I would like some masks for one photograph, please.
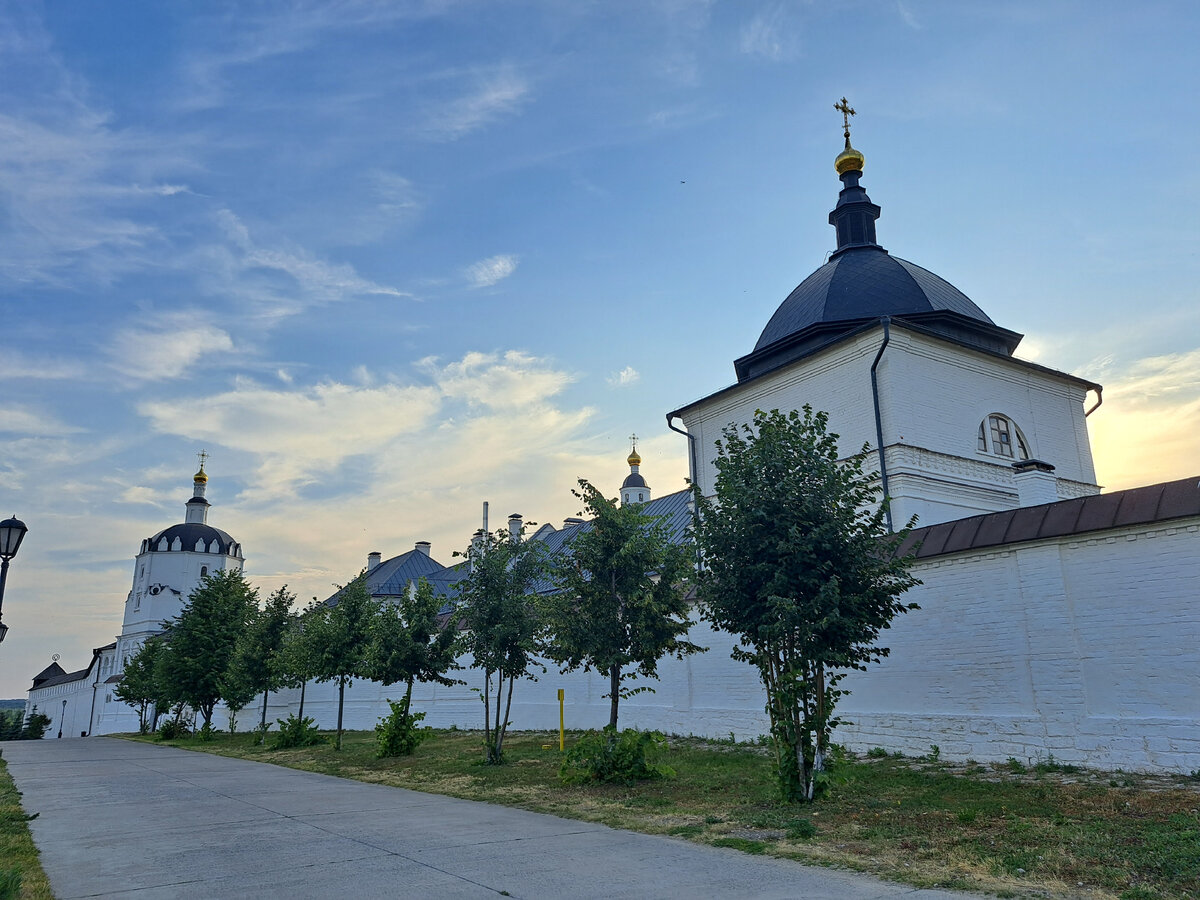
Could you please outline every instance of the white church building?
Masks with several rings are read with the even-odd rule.
[[[921,605],[880,635],[892,654],[882,663],[846,678],[834,740],[859,750],[877,746],[919,755],[937,744],[944,758],[989,761],[1047,758],[1105,769],[1196,771],[1200,761],[1200,476],[1106,495],[1097,484],[1085,420],[1102,405],[1102,386],[1013,356],[1022,335],[997,325],[963,293],[930,271],[892,255],[877,242],[875,224],[881,213],[860,184],[865,160],[851,145],[847,128],[845,148],[834,163],[843,186],[830,216],[838,246],[778,307],[752,351],[735,361],[736,384],[667,413],[667,425],[688,441],[691,477],[707,494],[712,492],[716,442],[727,425],[751,421],[755,410],[813,408],[826,411],[847,457],[868,445],[898,527],[917,516],[915,574],[924,583],[904,596]],[[768,731],[762,688],[752,667],[729,659],[732,638],[700,622],[688,637],[709,651],[660,664],[656,690],[621,701],[621,725],[748,740]],[[195,524],[189,500],[189,520],[143,543],[121,637],[80,674],[51,674],[29,694],[53,718],[53,690],[67,685],[68,708],[91,689],[106,698],[123,656],[165,613],[143,616],[130,605],[157,585],[186,594],[206,559],[241,566],[241,550],[224,532],[178,532]],[[607,678],[557,672],[553,669],[515,688],[512,728],[553,730],[558,724],[557,689],[565,690],[568,728],[598,727],[608,721]],[[440,564],[424,542],[390,560],[370,553],[367,577],[372,594],[386,599],[423,577],[450,603],[461,569]],[[431,726],[479,727],[478,673],[464,669],[462,686],[417,686],[412,700]],[[691,518],[686,490],[653,499],[635,448],[620,499],[666,518],[682,541]],[[346,694],[347,727],[372,728],[396,690],[358,681]],[[110,702],[97,702],[98,714],[76,714],[66,732],[132,730]],[[308,685],[303,711],[327,728],[336,721],[336,687]],[[557,550],[586,524],[568,519],[560,528],[545,524],[531,536]],[[299,711],[299,690],[272,695],[271,718]],[[149,558],[178,560],[179,569],[150,569]],[[523,518],[513,513],[509,526],[519,531]]]
[[[133,583],[126,600],[122,627],[114,642],[95,649],[87,667],[68,673],[56,661],[35,676],[26,702],[27,716],[34,708],[52,718],[45,737],[70,737],[138,731],[138,712],[112,694],[127,661],[149,637],[162,633],[162,623],[179,615],[184,601],[206,575],[225,569],[241,570],[243,565],[242,546],[227,533],[206,523],[211,503],[205,498],[208,480],[201,453],[201,466],[193,478],[193,496],[185,502],[185,521],[165,529],[142,541],[134,563]]]

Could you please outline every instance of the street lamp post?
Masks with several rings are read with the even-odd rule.
[[[8,628],[2,622],[2,608],[5,585],[10,561],[16,554],[28,529],[25,524],[14,516],[0,522],[0,642],[4,641]]]

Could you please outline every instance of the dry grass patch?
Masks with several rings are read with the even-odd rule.
[[[563,785],[558,779],[557,734],[516,732],[510,736],[505,766],[483,766],[482,737],[474,732],[439,731],[409,758],[375,759],[373,733],[348,733],[341,754],[328,746],[269,752],[253,746],[248,735],[224,736],[210,743],[178,742],[180,746],[463,798],[501,803],[540,812],[813,863],[850,868],[917,885],[985,890],[1009,897],[1047,896],[1133,900],[1200,897],[1200,781],[1180,777],[1088,772],[1046,761],[983,766],[897,758],[847,759],[837,764],[831,794],[811,806],[789,806],[776,803],[769,755],[763,747],[676,737],[664,761],[677,770],[676,777],[635,785]]]

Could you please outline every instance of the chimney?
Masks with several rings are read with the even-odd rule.
[[[1056,467],[1041,460],[1030,459],[1018,461],[1012,464],[1014,471],[1014,483],[1018,496],[1018,505],[1022,507],[1035,506],[1058,501],[1057,481],[1053,473]]]
[[[381,564],[381,552],[377,551],[368,552],[367,563],[367,571],[369,572]]]
[[[417,541],[414,548],[426,556],[430,556],[431,543],[427,541]]]
[[[563,526],[564,529],[583,524],[585,520],[578,517],[568,517],[564,519]]]
[[[511,513],[508,518],[508,527],[510,539],[515,542],[520,540],[523,521],[523,517],[518,513]]]

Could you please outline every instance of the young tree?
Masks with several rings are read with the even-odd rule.
[[[306,688],[307,682],[315,676],[315,663],[308,643],[305,639],[305,624],[316,614],[314,610],[321,604],[314,597],[303,613],[290,615],[288,625],[284,633],[280,650],[274,661],[274,676],[277,680],[277,687],[299,687],[301,691],[298,718],[303,719]]]
[[[422,578],[417,585],[393,602],[381,604],[378,617],[373,626],[372,640],[368,653],[370,677],[386,685],[402,682],[406,685],[403,705],[408,710],[414,683],[418,681],[424,683],[433,682],[447,686],[463,682],[445,675],[450,670],[460,668],[455,661],[458,650],[458,631],[449,624],[440,628],[438,620],[441,605],[428,581]]]
[[[239,636],[226,678],[231,691],[224,694],[228,706],[230,697],[245,698],[244,706],[256,693],[263,693],[260,727],[265,726],[269,692],[278,688],[281,682],[280,661],[285,635],[293,619],[291,607],[296,598],[284,585],[269,597],[263,609],[256,613],[244,632]]]
[[[368,656],[372,638],[372,627],[378,616],[379,603],[371,597],[366,585],[364,572],[343,588],[329,604],[316,603],[305,617],[303,632],[303,654],[318,682],[337,680],[339,689],[336,749],[342,749],[344,695],[346,686],[355,678],[370,677],[370,662]]]
[[[503,528],[494,533],[480,532],[464,554],[469,562],[469,574],[457,584],[459,605],[452,628],[460,622],[466,627],[462,645],[472,655],[472,666],[484,672],[483,700],[485,711],[485,762],[499,765],[503,760],[503,744],[508,725],[514,684],[517,678],[537,679],[529,669],[534,665],[539,633],[541,629],[536,604],[531,594],[536,582],[546,571],[544,544],[524,540],[524,529],[516,538]],[[495,704],[494,719],[491,707],[493,691]]]
[[[813,799],[817,774],[823,769],[839,691],[836,686],[849,669],[860,669],[889,655],[875,640],[895,615],[918,607],[902,603],[898,597],[919,582],[907,572],[912,559],[896,553],[908,530],[888,534],[876,476],[862,470],[868,452],[840,461],[836,435],[827,431],[827,415],[805,406],[803,412],[757,411],[752,426],[729,426],[717,446],[715,494],[709,499],[696,492],[697,514],[695,530],[704,561],[699,591],[707,618],[716,626],[739,636],[741,644],[732,655],[757,666],[765,688],[781,791],[785,800]]]
[[[645,514],[635,505],[621,506],[581,478],[576,496],[583,500],[590,524],[579,532],[555,562],[554,573],[559,590],[542,599],[547,633],[546,654],[563,667],[562,672],[594,669],[609,677],[610,727],[616,729],[620,699],[654,689],[647,685],[631,689],[624,684],[639,677],[657,679],[657,663],[665,654],[678,658],[705,649],[683,638],[693,623],[688,619],[687,580],[691,573],[693,557],[687,548],[672,541],[662,520]]]
[[[149,730],[148,711],[152,704],[156,706],[162,700],[162,691],[157,679],[158,661],[164,648],[162,642],[155,638],[150,638],[138,649],[125,665],[123,673],[113,692],[118,699],[137,709],[139,714],[139,732],[145,735]]]
[[[199,585],[188,597],[179,616],[169,623],[170,632],[161,667],[167,693],[192,707],[203,717],[205,725],[210,725],[214,706],[221,697],[221,683],[226,674],[238,637],[244,630],[257,608],[257,592],[237,569],[226,569],[204,576]]]

